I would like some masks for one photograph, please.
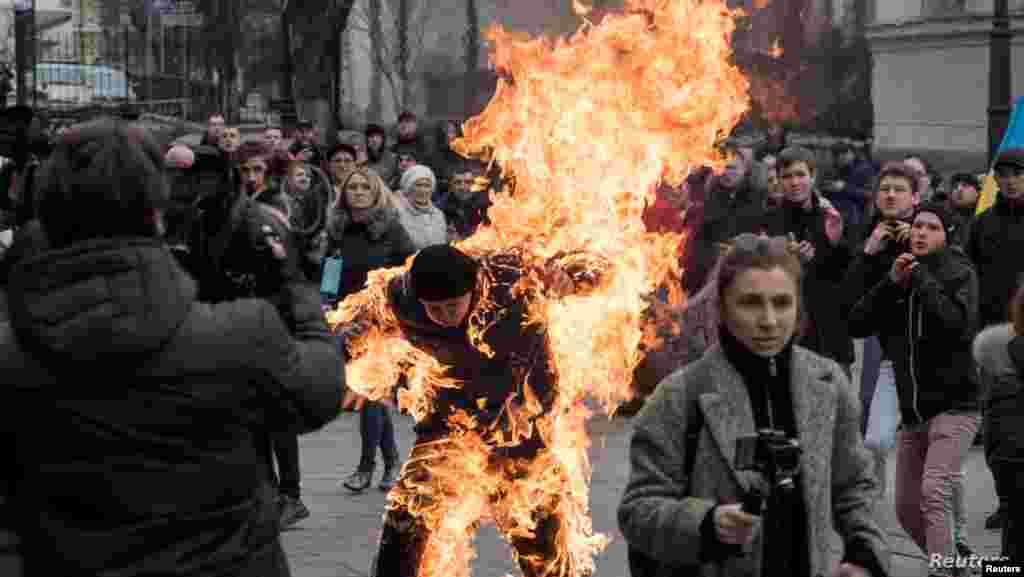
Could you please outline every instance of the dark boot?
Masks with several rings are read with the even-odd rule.
[[[396,482],[399,469],[398,461],[390,461],[385,463],[383,473],[378,486],[381,491],[386,492],[390,491]]]
[[[988,516],[985,521],[985,528],[988,530],[1001,530],[1005,524],[1006,514],[1007,513],[1005,503],[1001,502],[997,510]]]
[[[309,511],[300,498],[292,496],[282,496],[280,500],[280,525],[282,530],[291,528],[300,521],[311,516]]]
[[[373,471],[358,471],[358,470],[352,474],[343,482],[343,486],[354,493],[363,493],[372,483]]]

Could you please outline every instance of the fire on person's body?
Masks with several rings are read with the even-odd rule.
[[[527,305],[524,320],[543,333],[545,357],[552,373],[553,397],[543,404],[525,383],[512,383],[521,393],[505,400],[499,426],[481,426],[470,410],[451,410],[443,438],[417,444],[400,483],[388,496],[388,512],[404,511],[429,532],[418,566],[418,576],[469,575],[474,531],[481,521],[493,520],[509,541],[534,535],[541,519],[558,519],[548,546],[519,563],[529,575],[583,576],[594,572],[594,558],[609,542],[591,526],[588,498],[590,474],[586,425],[595,404],[608,416],[631,397],[630,378],[640,359],[640,345],[652,340],[646,297],[661,287],[677,287],[679,235],[647,234],[640,216],[659,181],[681,182],[693,166],[720,164],[714,147],[749,108],[748,81],[729,61],[733,15],[722,2],[630,0],[624,13],[587,24],[569,40],[530,39],[496,28],[490,31],[493,65],[502,77],[495,96],[481,115],[468,121],[455,148],[467,156],[487,151],[516,182],[515,190],[494,194],[489,225],[456,246],[482,263],[513,253],[520,268],[509,291]],[[459,390],[466,384],[452,377],[453,369],[406,336],[388,293],[407,268],[372,272],[365,290],[348,298],[327,315],[332,327],[348,333],[347,383],[352,390],[370,400],[388,399],[399,381],[398,404],[420,423],[440,409],[442,391]],[[475,322],[496,311],[485,281],[467,326],[466,339],[483,356],[494,357],[486,341],[493,322]],[[553,260],[571,254],[573,272],[588,279],[586,290],[565,294],[544,290],[543,279]],[[502,447],[515,446],[538,435],[542,446],[526,458],[493,459]],[[669,301],[680,305],[686,296],[672,288]]]

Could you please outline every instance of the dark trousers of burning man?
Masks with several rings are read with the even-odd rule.
[[[380,547],[370,577],[418,577],[425,550],[433,534],[421,519],[416,518],[404,507],[392,508],[390,503],[399,502],[392,493],[389,497],[389,508],[385,515]],[[556,558],[556,536],[561,523],[556,515],[544,512],[556,510],[553,503],[536,503],[533,515],[536,527],[531,538],[513,535],[515,528],[504,526],[498,521],[498,528],[515,550],[517,561],[525,577],[541,577],[563,574],[563,568],[556,565],[545,572],[544,563]],[[439,464],[444,459],[437,450],[438,443],[446,443],[445,437],[433,436],[419,436],[398,482],[392,491],[407,496],[416,495],[421,499],[446,500],[434,503],[454,510],[461,496],[453,495],[424,496],[422,490],[429,475],[428,470]],[[488,469],[503,476],[512,483],[525,479],[529,464],[543,447],[543,442],[535,437],[515,447],[495,449],[488,459]],[[505,494],[486,495],[493,510],[502,510]],[[473,519],[469,528],[472,533],[479,527],[479,520]]]

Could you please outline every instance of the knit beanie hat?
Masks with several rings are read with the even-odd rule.
[[[412,286],[417,298],[427,301],[444,301],[462,296],[476,288],[479,265],[474,259],[457,249],[447,244],[439,244],[426,247],[415,256],[410,271]]]
[[[1012,166],[1018,168],[1024,168],[1024,148],[1011,148],[1001,152],[998,156],[994,164],[994,168],[997,168],[1001,166]]]
[[[933,202],[922,204],[915,212],[914,218],[923,213],[929,213],[938,217],[947,235],[951,233],[957,224],[955,215],[951,213],[943,203]]]

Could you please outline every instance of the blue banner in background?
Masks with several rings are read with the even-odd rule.
[[[177,7],[177,0],[146,0],[146,9],[148,14],[166,14],[175,12]]]
[[[1024,148],[1024,118],[1022,118],[1022,108],[1024,108],[1024,96],[1017,99],[1014,104],[1010,119],[1005,133],[999,148],[999,152],[1013,148]]]

